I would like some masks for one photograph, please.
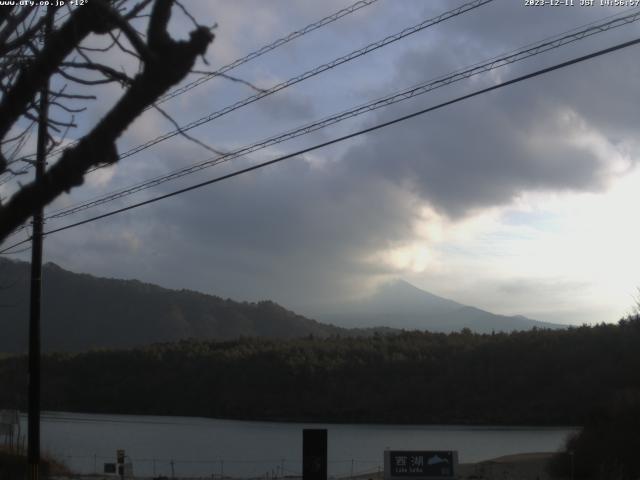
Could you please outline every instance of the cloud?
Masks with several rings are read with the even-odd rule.
[[[507,204],[524,191],[603,191],[619,171],[625,171],[637,162],[640,149],[631,131],[640,126],[640,120],[620,98],[619,91],[638,91],[632,76],[616,76],[614,88],[601,88],[594,96],[594,85],[607,85],[600,73],[613,66],[611,59],[602,65],[577,68],[492,92],[367,135],[367,139],[344,155],[345,168],[353,173],[363,171],[392,181],[413,191],[439,211],[457,219],[483,208]],[[427,78],[433,64],[434,50],[427,46],[423,56],[416,50],[407,53],[397,64],[397,77]],[[421,99],[377,114],[369,124],[381,123],[457,95],[439,93],[430,99]],[[629,63],[632,56],[628,55],[621,60],[630,70],[639,73],[638,67]],[[526,69],[520,66],[510,69],[509,79]],[[460,87],[459,92],[470,92],[469,87]]]
[[[298,122],[307,123],[315,117],[312,101],[308,98],[299,98],[285,91],[283,94],[272,96],[266,98],[258,104],[258,108],[262,111],[266,119],[279,118],[277,119],[289,118]]]
[[[367,261],[368,253],[401,242],[413,229],[406,205],[413,200],[399,189],[387,184],[359,183],[340,178],[333,170],[319,171],[304,161],[298,159],[285,166],[268,169],[203,190],[92,227],[87,240],[80,250],[101,251],[103,255],[120,250],[120,264],[125,263],[129,270],[145,271],[153,264],[152,280],[178,287],[187,287],[243,298],[275,298],[290,304],[313,297],[325,299],[358,291],[369,276],[388,274],[392,270],[383,266],[375,266]],[[70,245],[64,240],[52,239],[51,251],[64,256],[72,269],[87,264],[87,259],[68,254]],[[116,232],[136,229],[135,243],[130,236],[108,234],[103,238],[103,231]]]
[[[576,205],[601,205],[582,203],[584,194],[604,195],[637,165],[640,149],[636,136],[640,122],[633,99],[638,96],[640,69],[633,52],[621,52],[532,81],[496,91],[327,149],[98,222],[47,238],[47,257],[73,270],[156,282],[174,288],[189,288],[250,301],[268,297],[294,307],[358,295],[388,277],[402,276],[439,294],[502,313],[539,315],[545,320],[582,318],[585,311],[612,311],[594,301],[594,279],[612,257],[598,251],[597,260],[586,262],[580,257],[595,247],[593,242],[574,248],[580,236],[570,235],[593,220],[587,213],[575,224],[564,208],[579,196]],[[520,3],[496,2],[360,60],[260,102],[191,132],[216,148],[229,149],[390,92],[436,76],[605,15],[604,10],[573,9],[571,15],[550,8],[524,10]],[[236,74],[261,85],[260,79],[282,79],[301,72],[304,65],[332,58],[387,34],[387,20],[402,29],[410,12],[417,19],[451,8],[448,3],[381,2],[262,59]],[[263,2],[194,3],[203,19],[216,12],[220,27],[210,60],[217,67],[339,7],[338,3],[294,3],[277,14]],[[73,194],[77,199],[99,194],[106,181],[112,190],[211,156],[185,139],[174,138],[122,163]],[[449,87],[357,120],[368,126],[539,68],[604,45],[600,39],[566,52],[547,55]],[[220,80],[210,82],[166,105],[182,124],[250,95],[245,87]],[[222,172],[294,150],[290,143],[224,167],[208,170],[134,197],[140,199],[211,178]],[[122,150],[172,129],[159,115],[149,112],[136,123],[121,142]],[[627,197],[598,213],[599,222],[624,209],[635,197]],[[354,122],[338,127],[341,132],[355,130]],[[295,146],[309,146],[314,140],[304,137]],[[602,37],[614,43],[618,34]],[[622,229],[615,221],[605,228]],[[591,270],[580,263],[598,265]]]

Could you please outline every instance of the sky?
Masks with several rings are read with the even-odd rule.
[[[499,314],[524,315],[538,320],[573,324],[614,322],[631,311],[640,281],[640,226],[633,211],[640,202],[640,107],[640,45],[632,47],[511,85],[271,166],[112,217],[45,237],[45,259],[74,271],[119,278],[134,278],[172,288],[186,288],[240,300],[271,299],[302,313],[372,293],[380,284],[400,278],[432,293]],[[524,0],[495,0],[301,82],[189,131],[190,135],[218,150],[230,151],[540,41],[631,10],[627,7],[579,6],[527,6]],[[366,114],[84,212],[46,223],[49,230],[315,145],[640,36],[640,22],[635,22]],[[228,72],[263,90],[461,5],[463,1],[380,0]],[[216,38],[198,68],[212,71],[353,3],[348,1],[191,1],[182,2],[200,24],[216,25]],[[212,153],[186,138],[174,137],[87,176],[85,184],[58,198],[46,211],[51,212],[210,158]],[[181,126],[257,93],[245,84],[218,77],[161,105]],[[155,109],[145,112],[117,142],[120,153],[175,128]],[[123,91],[108,85],[82,115],[72,139],[91,127]],[[173,36],[186,37],[194,24],[176,8],[170,25]],[[135,74],[136,62],[113,50],[100,60]],[[18,184],[13,181],[0,187],[2,196],[9,196]],[[27,252],[12,258],[29,259]],[[105,40],[92,37],[95,46]]]

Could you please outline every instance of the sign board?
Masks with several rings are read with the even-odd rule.
[[[115,474],[116,472],[116,464],[114,463],[104,463],[104,473],[107,474]]]
[[[392,451],[386,450],[384,456],[384,476],[385,480],[390,480],[445,479],[454,477],[457,473],[458,458],[457,451]]]
[[[327,480],[327,429],[303,429],[303,480]]]

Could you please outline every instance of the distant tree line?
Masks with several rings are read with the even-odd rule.
[[[564,450],[554,456],[549,465],[550,473],[557,477],[585,479],[614,480],[637,480],[640,476],[640,463],[637,458],[640,447],[640,390],[637,383],[637,363],[635,375],[627,369],[628,365],[620,364],[621,372],[617,372],[616,365],[612,365],[617,374],[629,375],[627,382],[614,383],[610,395],[609,401],[593,407],[583,424],[583,428],[579,432],[567,439]],[[637,332],[640,321],[640,300],[633,312],[628,318],[621,320],[619,325],[621,332]],[[638,336],[632,336],[636,342]]]
[[[640,476],[640,464],[637,459],[640,448],[640,396],[637,391],[630,391],[625,395],[618,395],[608,406],[595,410],[586,421],[582,430],[569,438],[562,452],[557,453],[550,463],[549,470],[554,476],[568,478],[608,480],[637,480]]]
[[[640,321],[637,316],[614,324],[556,330],[537,330],[507,334],[474,334],[467,330],[450,334],[407,332],[395,335],[376,335],[366,338],[347,338],[272,340],[248,338],[227,342],[182,341],[129,350],[101,350],[78,354],[50,354],[43,358],[43,409],[81,412],[201,416],[221,418],[305,421],[523,425],[584,425],[617,400],[640,393]],[[0,408],[26,408],[26,357],[16,356],[0,359]]]

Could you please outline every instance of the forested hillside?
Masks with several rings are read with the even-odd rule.
[[[43,409],[85,412],[207,416],[223,418],[355,422],[393,422],[410,423],[572,425],[582,424],[590,415],[616,398],[640,391],[640,319],[634,318],[612,325],[574,328],[567,330],[543,330],[506,334],[473,334],[469,331],[451,334],[413,332],[365,338],[311,338],[282,341],[247,339],[230,342],[180,342],[127,351],[98,351],[81,354],[57,354],[44,357]],[[0,360],[0,407],[26,407],[26,358],[17,357]]]
[[[497,315],[438,297],[401,281],[386,286],[369,301],[352,304],[341,315],[325,317],[322,323],[298,314],[268,300],[255,303],[241,302],[187,290],[173,290],[134,280],[102,278],[68,271],[52,263],[43,266],[42,323],[42,344],[45,352],[79,352],[97,348],[127,348],[186,339],[213,340],[230,340],[242,337],[281,338],[344,336],[368,336],[375,332],[388,333],[401,328],[448,332],[469,328],[475,332],[527,330],[533,328],[562,328],[562,325],[534,321],[525,317]],[[21,353],[27,351],[29,282],[30,267],[28,263],[0,258],[0,353]]]
[[[52,263],[43,266],[42,329],[43,348],[47,351],[81,351],[93,348],[118,348],[139,346],[188,338],[209,339],[230,339],[245,336],[276,338],[293,338],[312,334],[319,337],[342,333],[343,329],[320,323],[292,312],[271,301],[254,303],[240,302],[186,290],[172,290],[134,280],[122,280],[102,278],[67,271]],[[20,353],[27,351],[27,329],[30,267],[28,263],[0,259],[0,352]]]

